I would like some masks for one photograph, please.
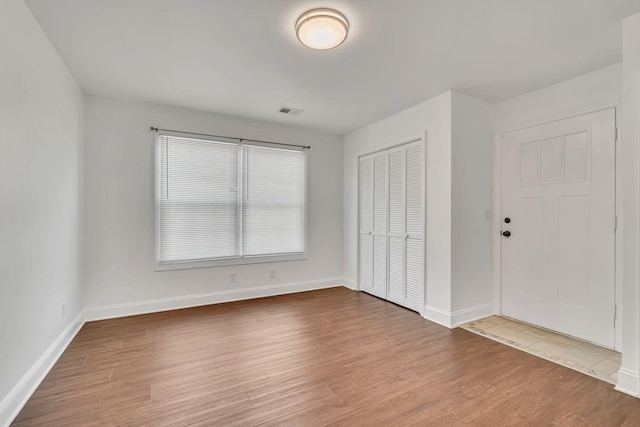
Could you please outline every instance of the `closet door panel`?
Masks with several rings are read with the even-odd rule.
[[[406,151],[406,231],[411,237],[422,238],[423,226],[423,211],[424,207],[423,196],[423,169],[422,165],[423,147],[420,145],[411,145]]]
[[[389,194],[388,200],[389,212],[388,245],[388,253],[389,277],[387,291],[387,299],[397,304],[404,305],[405,299],[405,201],[404,193],[405,179],[404,173],[405,167],[405,152],[404,148],[401,147],[389,150],[388,164]]]
[[[372,233],[373,229],[373,204],[374,200],[373,187],[373,158],[369,157],[361,159],[360,163],[359,180],[359,210],[360,214],[359,223],[360,228],[359,235],[359,289],[366,291],[371,292],[373,288],[373,237]]]
[[[405,150],[401,149],[397,149],[389,153],[389,234],[404,234],[405,230],[405,217],[404,178]]]
[[[382,298],[386,298],[387,272],[387,241],[386,236],[378,235],[373,235],[373,287],[372,292],[373,294]]]
[[[374,197],[373,206],[373,284],[372,294],[382,298],[387,298],[387,242],[388,200],[388,153],[376,154],[373,160],[373,193]]]
[[[405,302],[405,306],[420,312],[424,309],[424,288],[423,265],[424,261],[423,246],[424,212],[424,206],[423,187],[424,183],[423,164],[423,146],[419,144],[413,144],[408,146],[405,152],[406,158],[406,185],[405,189],[406,205],[406,258]]]
[[[359,277],[360,289],[369,292],[373,289],[373,235],[360,234],[359,263]]]
[[[365,158],[360,161],[359,199],[360,207],[360,232],[369,232],[373,230],[373,158]]]
[[[422,262],[423,258],[423,250],[422,241],[417,239],[407,239],[406,244],[406,281],[405,306],[411,309],[421,312],[424,308],[424,291],[423,268]]]
[[[386,233],[387,229],[387,198],[388,194],[387,181],[387,154],[379,155],[374,158],[374,172],[373,176],[374,188],[374,205],[373,228],[374,232],[379,233]]]
[[[393,302],[404,306],[405,298],[405,243],[405,238],[389,237],[389,277],[387,299]]]

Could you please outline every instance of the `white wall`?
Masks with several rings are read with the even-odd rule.
[[[622,97],[622,62],[527,94],[492,105],[492,127],[496,132],[514,130],[572,115],[590,111],[601,107],[606,104],[620,103]]]
[[[457,92],[452,92],[452,227],[451,231],[452,257],[452,293],[451,310],[455,324],[492,313],[492,231],[491,214],[492,206],[492,147],[491,108],[489,104]]]
[[[0,259],[0,426],[10,421],[60,348],[59,343],[73,334],[76,317],[82,310],[81,280],[83,139],[83,96],[70,74],[22,0],[0,0],[0,130]],[[66,305],[66,316],[62,317],[62,304]]]
[[[357,223],[358,201],[358,156],[402,141],[426,132],[426,244],[426,296],[427,304],[449,312],[451,302],[449,289],[451,280],[451,143],[451,92],[447,92],[357,131],[344,135],[344,171],[343,175],[344,205],[343,268],[345,277],[351,285],[355,285],[357,278],[357,242],[358,236]]]
[[[344,276],[355,286],[357,279],[357,262],[358,156],[402,141],[418,134],[426,134],[426,298],[425,317],[451,327],[466,319],[491,314],[491,222],[484,219],[485,211],[491,209],[491,120],[489,104],[455,92],[448,92],[344,136]],[[484,314],[477,313],[479,306]]]
[[[622,323],[622,367],[618,373],[619,381],[616,389],[640,397],[640,276],[639,270],[640,252],[638,248],[640,237],[639,225],[640,215],[638,208],[640,188],[639,184],[640,152],[639,148],[640,140],[640,13],[623,20],[623,127],[621,152],[623,172],[622,182],[623,194],[623,215],[622,224],[624,231],[622,256],[624,265],[622,279],[623,302]]]
[[[301,286],[310,288],[342,284],[342,149],[340,136],[308,131],[288,126],[158,105],[134,103],[89,96],[86,100],[86,266],[86,303],[89,319],[239,298],[299,290]],[[310,213],[310,245],[308,260],[221,267],[154,272],[154,211],[153,134],[149,126],[187,131],[309,145]],[[277,279],[269,279],[270,268],[276,268]],[[237,283],[230,283],[230,272],[237,272]]]

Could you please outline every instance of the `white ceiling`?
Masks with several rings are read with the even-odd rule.
[[[146,101],[290,124],[340,134],[356,129],[451,89],[491,102],[507,99],[621,61],[621,19],[640,11],[640,0],[203,0],[25,0],[85,93],[120,98]],[[300,13],[315,7],[330,7],[342,11],[351,22],[350,36],[343,46],[331,51],[313,51],[299,44],[292,29]],[[282,105],[306,110],[301,116],[285,115],[277,111]]]

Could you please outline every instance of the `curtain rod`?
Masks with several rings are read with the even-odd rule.
[[[241,141],[239,142],[246,141],[264,143],[285,146],[296,147],[310,150],[311,146],[307,146],[292,144],[260,140],[251,139],[225,136],[190,132],[159,128],[151,126],[150,130],[155,132],[162,131],[174,132],[179,133],[193,135],[205,136],[218,138],[235,139]]]

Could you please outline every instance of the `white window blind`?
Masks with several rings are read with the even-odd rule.
[[[242,239],[243,253],[247,256],[296,253],[303,252],[304,218],[304,161],[303,152],[244,145],[243,150],[243,176]]]
[[[237,256],[237,215],[238,155],[237,145],[233,144],[161,136],[161,145],[160,251],[160,261],[167,262],[232,257]]]
[[[157,216],[157,265],[166,265],[204,261],[254,259],[266,256],[301,254],[305,249],[305,152],[301,149],[285,149],[245,144],[162,135],[159,139],[157,186],[158,207]]]

